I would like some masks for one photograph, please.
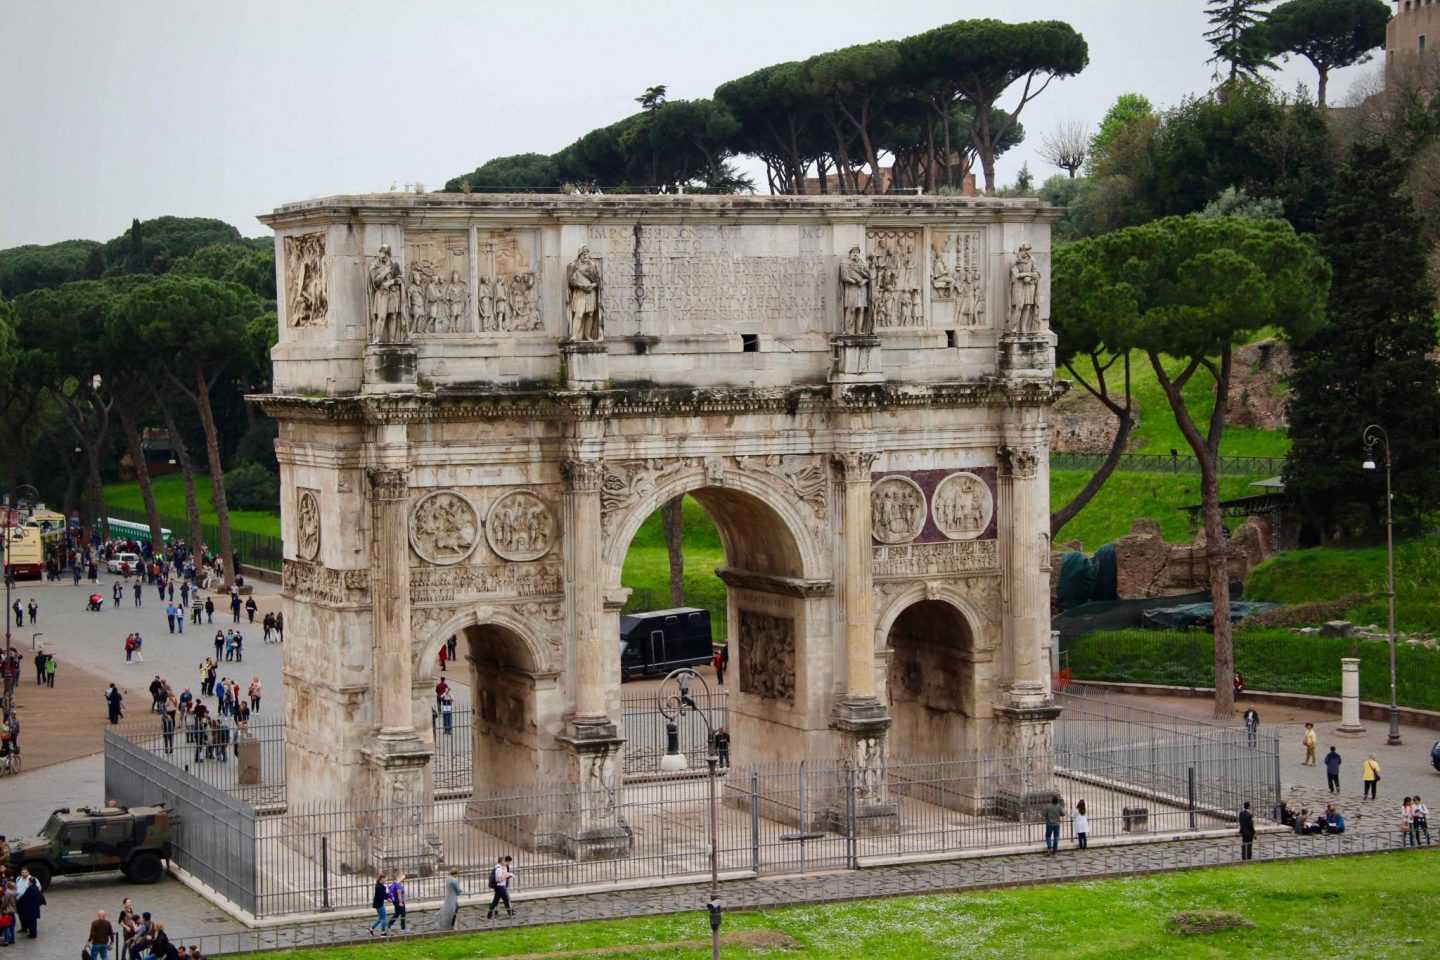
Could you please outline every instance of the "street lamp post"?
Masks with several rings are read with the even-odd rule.
[[[708,797],[709,805],[709,854],[711,873],[710,900],[706,903],[712,935],[712,960],[720,960],[720,929],[723,918],[723,908],[718,885],[718,827],[716,782],[719,758],[716,749],[715,731],[708,711],[711,701],[708,683],[692,669],[682,668],[671,672],[663,681],[657,695],[658,709],[666,721],[667,751],[661,762],[662,770],[683,770],[689,765],[678,745],[678,723],[689,707],[702,718],[707,730]],[[698,709],[688,692],[691,684],[698,684],[706,700],[707,709]],[[673,684],[676,692],[667,695],[667,688]]]
[[[1384,461],[1387,546],[1387,576],[1390,689],[1390,719],[1387,746],[1402,746],[1402,739],[1400,734],[1397,689],[1393,525],[1393,495],[1391,489],[1392,460],[1388,434],[1379,424],[1371,424],[1365,428],[1363,435],[1366,459],[1362,465],[1363,469],[1374,470],[1377,466],[1374,455],[1377,445],[1383,449]]]

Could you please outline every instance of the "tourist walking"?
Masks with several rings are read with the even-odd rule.
[[[376,911],[377,918],[369,925],[369,934],[372,938],[378,928],[382,935],[388,935],[389,926],[387,916],[388,890],[384,873],[377,875],[372,898],[372,909]]]
[[[1411,845],[1415,843],[1413,828],[1414,813],[1411,797],[1405,796],[1402,801],[1401,812],[1401,821],[1399,826],[1402,846]]]
[[[1253,844],[1256,833],[1253,815],[1251,811],[1251,804],[1247,801],[1238,815],[1239,833],[1241,840],[1241,861],[1253,860]]]
[[[444,900],[436,918],[437,928],[443,930],[453,930],[458,919],[459,898],[462,894],[458,869],[451,867],[445,886]]]
[[[175,633],[177,614],[177,608],[174,602],[172,601],[166,604],[167,623],[171,634]]]
[[[250,596],[245,603],[245,608],[248,618],[248,622],[252,624],[255,622],[255,616],[258,606],[253,596]]]
[[[1050,802],[1043,808],[1045,848],[1047,855],[1057,854],[1061,822],[1065,814],[1059,795],[1053,795]]]
[[[167,711],[162,714],[161,726],[165,755],[173,754],[174,743],[175,715]]]
[[[1415,844],[1419,846],[1419,837],[1423,832],[1425,845],[1432,845],[1428,829],[1428,806],[1423,803],[1421,797],[1417,794],[1412,799],[1412,834]]]
[[[112,596],[114,608],[118,608],[121,600],[123,591],[119,581],[115,581],[113,585]]]
[[[717,685],[723,686],[726,666],[725,647],[716,648],[712,658],[712,665],[716,675],[717,681]]]
[[[1381,779],[1381,767],[1373,753],[1368,756],[1362,767],[1362,799],[1369,800],[1377,799],[1378,793],[1378,784]]]
[[[114,936],[114,929],[112,925],[106,918],[105,910],[98,910],[95,920],[91,924],[87,940],[91,960],[110,960],[109,955],[110,944]]]
[[[714,738],[714,744],[719,767],[726,768],[730,767],[730,754],[731,736],[726,727],[721,725],[716,731]]]
[[[1076,802],[1073,820],[1073,825],[1078,844],[1078,849],[1084,850],[1088,848],[1088,820],[1085,801],[1081,799]]]
[[[0,945],[8,946],[14,943],[16,929],[18,921],[18,905],[15,882],[12,880],[3,882],[3,890],[0,890]]]
[[[248,696],[250,703],[250,709],[257,714],[260,710],[260,705],[262,693],[262,685],[258,676],[253,676],[248,689]]]
[[[1327,771],[1327,785],[1330,793],[1340,793],[1339,775],[1342,759],[1332,744],[1324,760]]]
[[[213,624],[214,605],[213,598],[207,596],[204,601],[203,607],[206,617],[206,624]]]
[[[31,876],[28,868],[22,868],[17,879],[18,899],[18,922],[20,930],[29,939],[36,939],[38,935],[38,921],[41,915],[41,908],[46,902],[43,890],[38,879]]]
[[[1255,748],[1257,743],[1259,720],[1258,712],[1251,706],[1244,712],[1243,716],[1247,739],[1247,745],[1251,748]]]
[[[52,653],[48,653],[46,657],[45,665],[46,681],[47,688],[53,689],[54,686],[57,663],[56,656]]]
[[[241,618],[242,602],[237,592],[233,593],[231,597],[230,604],[232,612],[233,622],[237,624],[241,623]]]
[[[1305,725],[1305,730],[1302,742],[1305,749],[1305,757],[1301,765],[1316,765],[1316,748],[1317,740],[1313,723],[1308,721]]]
[[[33,597],[28,600],[27,609],[29,624],[32,626],[36,624],[38,619],[38,603]]]
[[[508,887],[514,876],[510,869],[510,864],[514,862],[511,856],[506,855],[497,859],[495,866],[491,870],[488,883],[494,894],[487,915],[487,919],[493,919],[497,914],[499,905],[503,902],[508,916],[513,917],[514,913]]]
[[[142,606],[142,598],[143,588],[141,582],[137,579],[133,586],[134,607],[138,607]]]
[[[105,695],[108,707],[109,723],[115,726],[123,716],[123,695],[112,681]]]
[[[390,900],[393,905],[394,916],[390,923],[391,927],[398,924],[402,931],[408,931],[406,892],[404,882],[406,875],[401,871],[390,884],[387,891]]]

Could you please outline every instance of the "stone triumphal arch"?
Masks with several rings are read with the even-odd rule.
[[[453,634],[472,680],[476,793],[565,782],[579,798],[562,846],[578,858],[624,854],[629,835],[612,802],[626,742],[620,696],[618,628],[623,557],[643,518],[675,495],[691,493],[714,517],[725,546],[735,763],[848,758],[871,785],[862,819],[885,830],[884,762],[889,753],[1045,752],[1055,714],[1048,686],[1048,517],[1045,409],[1059,395],[1047,318],[1050,210],[1036,201],[914,197],[667,197],[390,195],[339,197],[288,205],[261,219],[275,229],[281,321],[267,411],[278,420],[283,505],[289,796],[371,806],[422,801],[431,796],[431,688],[437,649]]]

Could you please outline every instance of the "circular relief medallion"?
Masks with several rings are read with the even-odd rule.
[[[948,538],[954,540],[973,539],[980,536],[989,526],[994,512],[993,494],[980,476],[962,471],[945,477],[936,488],[932,500],[931,510],[936,527]]]
[[[318,498],[313,491],[303,490],[298,497],[297,524],[297,554],[302,560],[313,561],[318,556],[321,536],[321,519]]]
[[[412,512],[410,531],[412,545],[419,557],[436,564],[447,565],[461,562],[472,553],[479,539],[479,521],[476,509],[466,497],[451,491],[434,491],[420,498]]]
[[[490,508],[486,524],[487,541],[496,554],[505,559],[515,561],[525,561],[537,559],[549,552],[554,536],[554,520],[548,507],[537,495],[526,491],[515,491],[500,497]]]
[[[920,532],[926,519],[926,501],[923,491],[912,481],[902,476],[891,476],[880,480],[871,489],[872,533],[875,540],[883,544],[898,544],[912,541]]]

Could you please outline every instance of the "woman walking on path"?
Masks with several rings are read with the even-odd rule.
[[[1377,799],[1378,791],[1378,784],[1381,778],[1381,768],[1373,752],[1362,765],[1362,781],[1363,788],[1362,799],[1372,800]]]
[[[369,925],[369,936],[374,937],[377,927],[383,935],[388,936],[389,925],[387,917],[388,890],[385,881],[385,874],[377,874],[372,900],[372,909],[376,910],[377,918]]]
[[[391,923],[391,927],[398,923],[402,931],[408,931],[406,891],[404,885],[406,876],[403,872],[398,874],[393,882],[389,885],[387,893],[394,908],[394,917]]]
[[[1412,802],[1410,796],[1405,796],[1402,801],[1400,830],[1402,846],[1414,845],[1415,841],[1413,830],[1414,815]]]
[[[248,689],[248,695],[250,703],[250,709],[257,714],[260,710],[260,705],[262,693],[262,685],[258,676],[253,676]]]
[[[1305,725],[1305,731],[1302,742],[1305,749],[1305,757],[1301,764],[1312,766],[1316,765],[1316,751],[1317,739],[1314,728],[1314,724],[1308,721]]]
[[[459,880],[459,872],[457,868],[451,868],[446,882],[444,900],[436,920],[438,929],[445,930],[454,929],[458,917],[459,899],[462,893]]]

